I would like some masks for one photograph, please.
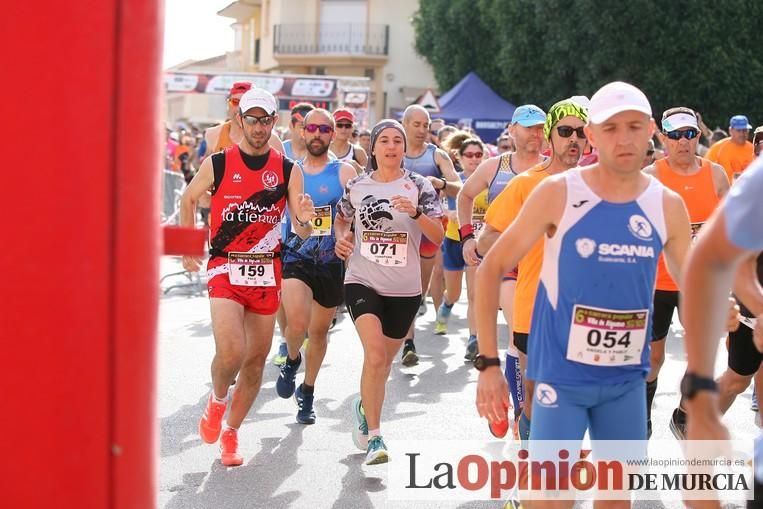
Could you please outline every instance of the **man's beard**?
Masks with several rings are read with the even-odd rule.
[[[319,142],[320,144],[315,143],[315,139],[308,144],[306,146],[307,151],[313,156],[319,157],[327,153],[329,149],[329,144],[321,142]]]

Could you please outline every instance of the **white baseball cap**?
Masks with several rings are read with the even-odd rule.
[[[244,113],[253,108],[262,108],[268,115],[272,115],[276,113],[278,109],[275,97],[267,91],[261,88],[252,88],[243,94],[239,104],[241,112]]]
[[[623,82],[612,82],[600,88],[592,97],[590,101],[589,114],[589,119],[590,123],[599,124],[604,122],[616,114],[626,111],[637,111],[649,115],[651,118],[652,112],[651,107],[645,94],[638,88],[630,84]]]

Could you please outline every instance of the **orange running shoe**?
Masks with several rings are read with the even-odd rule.
[[[212,444],[218,440],[222,427],[222,420],[228,403],[218,403],[214,401],[212,393],[210,393],[207,405],[199,423],[199,433],[202,439],[205,443]]]
[[[237,452],[238,444],[237,431],[232,429],[226,429],[222,434],[220,441],[221,463],[225,466],[239,466],[243,464],[243,457]]]

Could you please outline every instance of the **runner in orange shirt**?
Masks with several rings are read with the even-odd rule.
[[[748,137],[749,131],[752,127],[749,122],[747,117],[743,115],[736,115],[730,118],[729,137],[719,141],[712,145],[705,156],[709,160],[719,164],[725,169],[729,181],[733,182],[754,159],[754,155],[753,144],[748,141]]]
[[[551,159],[534,167],[515,177],[490,205],[486,213],[484,229],[478,240],[477,252],[484,255],[503,232],[514,220],[533,189],[545,178],[576,166],[587,142],[583,129],[588,119],[587,111],[580,105],[570,100],[564,100],[553,105],[549,110],[544,127],[544,135],[551,149]],[[520,362],[523,374],[527,364],[527,346],[533,307],[543,259],[543,241],[539,240],[519,263],[513,310],[513,332],[514,342],[520,353]],[[529,437],[532,398],[525,398],[522,415],[519,420],[519,436],[526,441]],[[533,383],[523,377],[525,395],[533,394]],[[496,346],[479,344],[479,352],[493,352]],[[482,344],[481,335],[478,330],[478,339]]]
[[[729,190],[729,184],[723,167],[695,155],[700,134],[696,112],[688,108],[676,107],[665,111],[662,118],[662,130],[659,134],[660,141],[667,149],[668,156],[647,167],[642,171],[657,178],[661,183],[681,196],[688,210],[694,236],[711,215],[722,197]],[[669,332],[672,318],[679,301],[678,287],[669,274],[663,256],[659,260],[653,306],[653,325],[651,349],[651,370],[646,381],[647,417],[647,437],[652,436],[651,409],[658,383],[657,379],[665,357],[665,340]],[[678,435],[684,435],[685,415],[677,408],[671,419],[671,430]]]

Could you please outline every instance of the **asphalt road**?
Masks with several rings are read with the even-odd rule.
[[[350,404],[358,392],[363,351],[348,314],[339,314],[339,321],[331,333],[327,355],[316,385],[316,425],[306,426],[295,423],[296,406],[293,400],[279,399],[274,388],[279,369],[268,362],[261,391],[239,434],[240,450],[245,458],[244,466],[228,469],[220,465],[217,446],[202,443],[196,430],[211,386],[209,368],[214,349],[210,326],[208,300],[205,294],[194,294],[194,288],[176,288],[160,299],[158,424],[160,431],[158,506],[167,509],[214,508],[433,508],[437,507],[498,508],[504,503],[495,501],[412,502],[388,500],[388,468],[399,468],[406,459],[393,456],[389,466],[364,466],[364,455],[352,445]],[[417,321],[417,347],[421,361],[417,367],[405,368],[398,361],[393,365],[382,420],[382,431],[387,443],[404,440],[489,440],[486,423],[477,416],[474,404],[477,374],[463,359],[467,332],[465,300],[455,306],[447,337],[431,334],[435,314],[430,301],[426,315]],[[673,439],[667,424],[678,399],[678,384],[685,367],[681,331],[677,323],[668,341],[668,351],[655,401],[653,439]],[[750,406],[751,388],[735,402],[724,420],[735,438],[752,438],[758,433]],[[181,270],[177,258],[163,257],[161,264],[162,275]],[[681,504],[653,502],[635,503],[638,508],[680,507]],[[162,287],[189,282],[181,276],[164,280]],[[725,350],[719,351],[718,372],[726,366]],[[275,339],[271,354],[278,348]]]

